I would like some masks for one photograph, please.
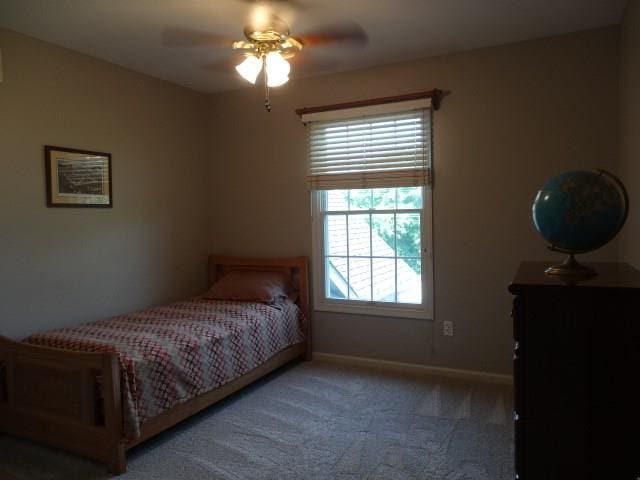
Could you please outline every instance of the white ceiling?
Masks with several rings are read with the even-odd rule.
[[[293,67],[291,77],[303,77],[460,51],[618,24],[621,20],[627,0],[297,0],[292,4],[281,0],[261,1],[287,21],[294,35],[346,20],[356,21],[369,35],[369,45],[363,46],[305,48],[299,55],[304,62]],[[256,0],[0,0],[0,26],[84,53],[156,77],[203,92],[221,91],[246,86],[231,67],[217,72],[206,66],[223,60],[231,55],[231,46],[172,48],[162,45],[162,32],[165,27],[184,27],[218,34],[234,39],[242,39],[242,30],[251,12],[257,5]]]

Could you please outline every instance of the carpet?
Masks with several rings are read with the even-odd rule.
[[[281,369],[249,387],[129,452],[128,473],[117,478],[124,480],[268,480],[365,480],[500,480],[513,479],[512,391],[510,387],[364,369],[314,361],[295,364]],[[0,434],[0,480],[3,471],[11,480],[102,480],[111,477],[103,466],[76,456]]]

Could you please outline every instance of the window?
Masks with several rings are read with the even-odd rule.
[[[432,313],[432,288],[430,159],[431,111],[422,101],[380,106],[357,108],[357,112],[335,112],[339,118],[326,119],[326,112],[322,119],[306,119],[309,133],[309,163],[308,184],[313,191],[313,249],[315,296],[315,309],[369,314],[429,318]]]

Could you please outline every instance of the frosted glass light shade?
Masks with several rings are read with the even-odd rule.
[[[243,62],[235,67],[237,72],[246,80],[253,84],[255,84],[257,77],[260,72],[262,68],[262,60],[254,56],[247,56]]]
[[[279,52],[271,52],[266,55],[265,63],[265,67],[267,75],[267,85],[270,87],[276,87],[282,85],[288,81],[289,79],[288,75],[290,71],[290,65],[282,56]]]

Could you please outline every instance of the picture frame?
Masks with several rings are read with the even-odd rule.
[[[113,208],[112,191],[112,175],[111,154],[99,152],[46,145],[44,149],[45,159],[47,202],[47,207],[78,207]]]

